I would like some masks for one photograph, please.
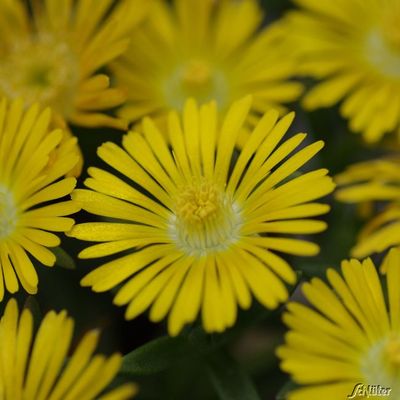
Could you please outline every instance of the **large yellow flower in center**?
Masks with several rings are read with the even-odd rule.
[[[381,1],[371,0],[294,0],[302,9],[298,11],[291,11],[287,18],[287,32],[292,38],[293,54],[297,57],[300,73],[315,78],[320,81],[305,97],[304,106],[309,109],[320,107],[329,107],[341,100],[340,110],[343,116],[349,119],[351,130],[362,133],[367,142],[376,142],[386,133],[400,134],[400,4],[398,0],[385,0]]]
[[[90,178],[84,183],[92,190],[76,190],[72,196],[87,212],[115,219],[108,222],[78,224],[72,231],[72,236],[84,240],[102,242],[86,249],[79,255],[83,258],[94,258],[112,255],[127,250],[134,251],[95,269],[82,280],[83,286],[91,286],[95,292],[106,291],[124,282],[115,298],[117,305],[129,304],[126,313],[128,319],[135,317],[151,306],[150,319],[160,322],[169,312],[169,332],[175,336],[185,324],[194,321],[201,308],[204,328],[208,331],[221,331],[235,323],[238,303],[243,309],[250,306],[252,293],[265,307],[273,309],[289,295],[283,282],[295,283],[296,275],[286,261],[274,251],[306,256],[315,255],[319,246],[302,239],[286,237],[291,234],[308,234],[323,231],[327,224],[311,218],[329,211],[329,206],[312,201],[331,192],[334,186],[325,169],[316,170],[294,178],[289,178],[322,148],[323,142],[312,143],[294,154],[290,154],[304,141],[306,135],[298,134],[279,144],[293,120],[293,112],[278,120],[278,112],[270,111],[263,116],[236,160],[235,143],[252,107],[250,97],[233,104],[223,122],[219,123],[215,102],[198,107],[194,101],[187,101],[181,120],[175,112],[170,114],[167,132],[161,132],[149,118],[143,121],[143,134],[131,132],[123,138],[123,149],[112,143],[106,143],[98,149],[99,156],[108,164],[133,182],[132,186],[112,174],[97,168],[89,168]]]
[[[288,81],[294,70],[294,62],[288,57],[282,45],[282,39],[276,26],[260,29],[263,13],[256,0],[237,1],[231,0],[176,0],[169,4],[165,1],[157,1],[147,21],[131,39],[129,50],[114,64],[117,81],[128,89],[128,101],[119,114],[132,122],[149,113],[152,117],[164,116],[172,109],[182,110],[186,99],[190,97],[194,98],[200,103],[216,100],[220,111],[226,112],[231,103],[249,94],[254,94],[252,117],[271,108],[282,109],[281,104],[296,100],[301,91],[301,84]]]

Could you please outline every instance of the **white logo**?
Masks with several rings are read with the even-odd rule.
[[[390,396],[391,391],[392,389],[388,387],[384,387],[380,385],[367,385],[360,383],[359,383],[354,386],[353,391],[350,395],[347,396],[347,399],[354,399],[359,397],[364,398],[368,398],[374,396],[380,397],[378,396],[385,397]]]

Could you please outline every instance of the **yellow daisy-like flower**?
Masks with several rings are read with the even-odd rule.
[[[353,165],[335,178],[336,182],[340,187],[336,194],[337,199],[344,202],[365,204],[379,202],[383,202],[385,206],[362,230],[359,236],[357,244],[352,251],[352,255],[358,258],[362,258],[376,252],[381,252],[394,245],[400,245],[400,159],[396,158],[389,158],[364,162]]]
[[[285,344],[277,350],[282,370],[290,374],[295,382],[303,386],[288,395],[288,400],[336,400],[349,398],[356,387],[356,398],[368,398],[359,395],[360,391],[373,385],[390,390],[387,398],[396,400],[400,397],[400,250],[392,249],[383,263],[387,272],[386,288],[382,285],[373,262],[369,258],[361,263],[356,260],[342,261],[341,274],[332,268],[327,271],[328,284],[317,278],[302,286],[302,290],[310,305],[306,305],[295,302],[289,303],[282,319],[290,329],[285,338]],[[369,399],[383,398],[370,393]]]
[[[136,0],[122,0],[113,8],[114,0],[41,0],[32,2],[33,13],[31,18],[30,9],[19,0],[5,0],[0,2],[0,31],[2,39],[0,50],[1,61],[0,68],[0,96],[6,96],[12,99],[22,97],[29,105],[38,102],[53,109],[56,121],[67,121],[73,124],[90,127],[105,126],[124,128],[125,124],[119,120],[101,112],[119,105],[124,101],[124,94],[121,90],[109,87],[109,79],[106,75],[95,73],[123,52],[128,44],[128,36],[136,25],[143,19],[149,3]]]
[[[300,73],[315,78],[321,82],[308,92],[302,104],[309,110],[319,107],[329,107],[341,100],[341,114],[350,120],[350,130],[362,133],[367,142],[377,142],[386,132],[394,132],[399,136],[400,120],[400,6],[399,0],[362,0],[294,0],[303,10],[290,12],[287,17],[287,32],[292,38],[292,46],[298,60]]]
[[[252,118],[270,108],[283,110],[280,104],[296,100],[301,93],[302,84],[287,81],[294,73],[294,63],[282,46],[282,38],[277,27],[270,27],[260,30],[263,14],[257,0],[201,0],[174,0],[171,5],[164,1],[156,1],[146,22],[132,38],[129,50],[113,65],[117,81],[128,89],[128,100],[121,109],[120,116],[132,121],[150,114],[153,118],[166,116],[171,109],[182,110],[187,98],[194,98],[200,103],[216,100],[220,111],[226,112],[232,102],[250,94],[254,95]]]
[[[115,305],[128,305],[125,318],[132,319],[150,307],[150,320],[159,322],[169,314],[168,328],[171,335],[177,335],[185,324],[194,321],[201,308],[204,329],[208,331],[221,331],[233,325],[236,319],[237,307],[249,308],[252,293],[262,305],[271,309],[287,299],[288,292],[284,282],[294,284],[296,273],[275,251],[304,256],[314,256],[319,250],[317,245],[302,239],[286,237],[291,234],[312,234],[326,229],[326,223],[310,218],[326,213],[329,205],[311,202],[333,191],[334,184],[324,168],[290,179],[291,175],[297,171],[324,146],[321,141],[308,145],[295,154],[291,154],[305,140],[306,134],[297,134],[279,145],[294,117],[293,112],[278,120],[278,112],[270,111],[261,118],[239,155],[234,152],[235,142],[251,109],[251,97],[235,102],[220,125],[215,102],[198,107],[192,99],[187,102],[181,120],[176,112],[170,112],[167,132],[161,132],[149,118],[143,120],[143,134],[131,131],[123,139],[123,149],[112,143],[106,143],[97,150],[99,157],[118,172],[131,180],[134,185],[129,185],[113,174],[97,168],[89,168],[90,177],[84,184],[92,190],[75,190],[72,196],[86,211],[116,220],[109,222],[87,223],[75,226],[71,235],[79,239],[100,242],[82,251],[80,258],[97,258],[129,250],[134,252],[102,265],[84,277],[81,283],[97,292],[106,291],[124,282],[115,298]]]
[[[108,357],[101,355],[93,355],[98,343],[99,331],[93,331],[86,334],[71,355],[69,355],[73,337],[74,323],[65,311],[58,313],[51,311],[46,315],[35,334],[32,313],[26,308],[19,314],[18,306],[15,300],[11,298],[0,321],[0,340],[2,344],[2,350],[0,354],[0,399],[5,400],[89,400],[93,399],[106,400],[121,400],[130,399],[138,391],[135,384],[125,384],[107,393],[101,394],[118,372],[122,359],[118,353]]]
[[[19,287],[18,280],[27,292],[33,294],[37,292],[38,276],[28,254],[46,266],[54,266],[56,256],[47,248],[58,246],[60,242],[59,238],[51,232],[67,232],[73,227],[74,219],[64,217],[78,211],[79,207],[72,200],[54,202],[70,194],[76,185],[75,178],[61,178],[77,164],[78,158],[73,152],[74,139],[69,140],[70,144],[60,150],[56,147],[61,143],[63,133],[59,129],[50,131],[51,113],[49,109],[42,111],[37,104],[25,110],[25,104],[19,100],[9,103],[4,99],[0,103],[0,302],[3,298],[5,289],[11,293],[17,292]]]

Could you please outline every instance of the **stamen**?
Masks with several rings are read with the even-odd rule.
[[[378,384],[384,387],[390,387],[392,390],[390,395],[397,399],[400,394],[400,336],[393,334],[379,341],[370,348],[361,360],[361,369],[363,373],[365,382],[372,384]]]
[[[391,366],[394,367],[400,368],[400,337],[395,337],[389,339],[385,346],[385,354]]]
[[[400,52],[400,27],[399,23],[400,17],[400,6],[394,5],[385,11],[382,22],[382,26],[383,36],[387,44],[394,50]]]
[[[47,34],[39,34],[30,40],[18,41],[3,56],[0,67],[0,92],[12,99],[22,97],[28,105],[37,102],[48,105],[65,116],[69,115],[73,109],[74,94],[79,81],[79,66],[75,56],[66,42]]]
[[[196,186],[188,187],[180,196],[177,202],[177,212],[178,216],[187,222],[193,224],[200,223],[208,217],[209,219],[219,209],[221,200],[217,191],[214,185],[203,182]]]
[[[226,74],[220,66],[212,65],[206,60],[194,58],[188,60],[177,66],[165,77],[164,88],[164,93],[167,103],[174,108],[182,109],[185,102],[189,97],[195,98],[198,102],[202,103],[213,100],[217,101],[222,110],[226,107],[229,96],[227,80]]]
[[[189,88],[194,88],[202,86],[206,86],[210,83],[211,79],[211,73],[210,68],[205,62],[197,60],[193,60],[188,63],[183,72],[182,80],[183,84]]]
[[[238,240],[240,221],[240,212],[238,207],[220,191],[218,187],[212,183],[202,180],[182,189],[176,201],[176,211],[171,220],[170,231],[173,238],[179,247],[190,254],[202,255],[211,251],[220,251],[226,249],[229,245]]]

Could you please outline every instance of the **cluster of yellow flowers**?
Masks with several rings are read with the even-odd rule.
[[[38,293],[37,263],[51,267],[57,260],[51,249],[60,245],[59,233],[94,244],[80,252],[79,258],[116,257],[88,273],[80,283],[98,293],[116,288],[114,304],[127,307],[125,317],[131,319],[148,310],[152,322],[168,319],[168,333],[173,336],[200,316],[205,332],[221,332],[235,324],[239,307],[248,310],[253,298],[270,310],[289,300],[288,286],[296,284],[297,274],[284,255],[315,256],[320,247],[304,237],[327,229],[326,223],[318,218],[331,208],[318,200],[334,191],[335,184],[326,169],[300,171],[323,147],[323,141],[312,142],[305,133],[287,134],[295,115],[285,107],[302,97],[300,104],[307,110],[340,104],[340,113],[349,120],[350,130],[361,133],[368,144],[387,143],[394,148],[400,141],[400,0],[294,0],[298,7],[264,28],[264,15],[257,0],[55,0],[31,1],[30,6],[19,0],[0,0],[0,301],[22,288],[29,294]],[[290,393],[288,399],[341,399],[350,394],[357,383],[376,384],[391,388],[391,398],[400,399],[400,251],[392,248],[381,265],[388,285],[383,286],[371,259],[343,261],[341,273],[329,268],[326,283],[316,278],[301,287],[309,304],[289,302],[283,319],[290,329],[277,353],[282,360],[281,367],[302,387]],[[30,310],[19,312],[16,300],[10,299],[0,322],[0,399],[94,399],[101,394],[119,370],[121,356],[92,356],[99,336],[95,331],[87,334],[66,362],[73,335],[73,321],[64,313],[48,312],[35,335]],[[351,256],[362,258],[400,244],[400,159],[397,154],[355,165],[336,177],[336,200],[353,203],[388,202],[388,206],[364,227]],[[73,132],[76,125],[93,128],[105,126],[127,131],[121,146],[107,141],[96,152],[108,170],[90,166],[84,188],[75,188],[85,162]],[[136,386],[128,383],[99,397],[105,400],[129,399],[136,391]],[[74,225],[71,215],[82,209],[96,216],[98,221]],[[297,77],[306,76],[318,82],[307,91]]]

